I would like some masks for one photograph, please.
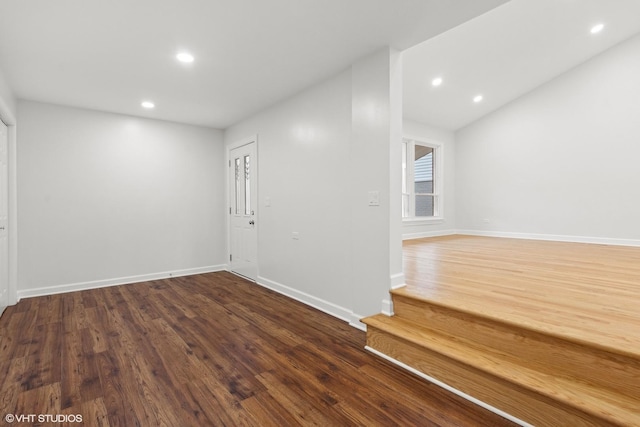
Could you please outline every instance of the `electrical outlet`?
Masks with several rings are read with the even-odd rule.
[[[369,200],[368,205],[371,206],[378,206],[380,205],[379,196],[379,191],[369,191],[368,196],[369,196]]]

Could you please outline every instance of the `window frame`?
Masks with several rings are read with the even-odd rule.
[[[402,202],[402,219],[404,223],[413,223],[411,224],[442,222],[444,214],[443,191],[443,175],[444,161],[442,143],[430,139],[405,135],[401,142],[406,149],[403,153],[402,164],[402,180],[403,182],[401,190]],[[409,154],[415,153],[415,145],[430,147],[433,151],[433,192],[427,194],[433,197],[434,211],[434,216],[415,216],[415,159],[409,162]],[[405,205],[408,212],[408,216],[405,216]]]

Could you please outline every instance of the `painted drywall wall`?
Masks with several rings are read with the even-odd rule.
[[[16,115],[17,107],[16,99],[12,90],[5,78],[1,70],[0,71],[0,116],[5,124],[10,125],[15,123],[6,123],[10,121],[13,122]],[[11,116],[11,119],[8,117]]]
[[[638,160],[640,156],[640,54],[640,36],[635,36],[456,133],[456,224],[458,229],[474,232],[542,237],[584,241],[640,242],[640,229],[637,225],[640,211]]]
[[[224,140],[229,145],[253,135],[258,135],[259,202],[257,211],[258,241],[258,283],[264,285],[358,325],[358,317],[381,312],[382,299],[388,297],[391,267],[390,189],[391,185],[389,138],[393,131],[389,106],[391,94],[391,60],[388,48],[377,57],[363,60],[356,71],[350,69],[227,129]],[[401,274],[401,243],[398,217],[396,266]],[[369,207],[369,191],[379,191],[381,206]],[[361,114],[360,125],[353,125],[352,115]],[[397,134],[400,139],[401,119],[398,115]],[[360,79],[356,88],[353,79]],[[294,231],[300,238],[292,239]]]
[[[18,185],[19,263],[18,292],[20,296],[29,296],[196,272],[222,269],[225,262],[224,148],[221,131],[212,129],[32,102],[19,101]]]
[[[410,219],[403,221],[402,230],[403,239],[410,239],[450,234],[455,233],[455,137],[452,131],[445,130],[426,124],[407,119],[403,119],[403,136],[430,141],[441,144],[441,151],[444,161],[442,177],[443,181],[442,200],[443,206],[442,219],[412,220]]]
[[[344,72],[225,130],[225,141],[228,145],[252,135],[258,135],[258,208],[256,214],[258,233],[258,282],[345,319],[349,319],[350,296],[349,292],[350,252],[349,236],[350,194],[348,185],[350,161],[351,102],[350,73]],[[299,239],[293,240],[293,232],[299,233]]]
[[[348,184],[351,189],[351,267],[352,305],[354,312],[360,315],[369,315],[381,312],[391,314],[392,306],[388,288],[403,285],[401,221],[402,85],[402,62],[400,53],[391,49],[382,49],[360,60],[351,65],[351,78],[352,112],[350,177]],[[379,194],[378,204],[371,202],[372,192]]]

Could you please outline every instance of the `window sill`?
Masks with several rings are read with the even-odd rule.
[[[423,218],[417,217],[411,218],[403,218],[402,222],[405,225],[422,225],[439,224],[444,222],[444,217],[427,217]]]

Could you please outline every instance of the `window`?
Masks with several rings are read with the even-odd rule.
[[[235,202],[235,215],[253,215],[251,204],[251,160],[250,155],[244,155],[243,158],[234,158],[235,174],[234,190],[235,192],[234,198]],[[241,207],[241,202],[245,202],[243,204],[244,208]]]
[[[250,155],[244,155],[244,182],[245,206],[245,210],[244,215],[251,215],[251,189],[250,180],[251,176],[250,165]]]
[[[402,148],[402,214],[403,218],[427,219],[440,217],[442,213],[440,205],[441,201],[441,153],[440,145],[432,142],[426,142],[413,139],[404,138]]]

